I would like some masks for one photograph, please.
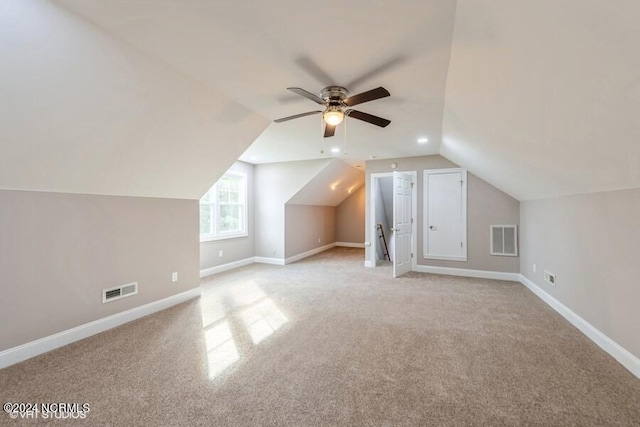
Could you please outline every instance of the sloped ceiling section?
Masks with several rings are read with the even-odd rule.
[[[288,204],[310,205],[321,206],[337,206],[364,184],[365,178],[363,171],[340,160],[334,159],[327,164],[322,170],[305,184],[304,187],[288,200]]]
[[[269,124],[266,119],[218,92],[106,34],[86,21],[45,0],[3,1],[0,17],[0,90],[2,101],[0,105],[0,188],[153,197],[198,199]]]
[[[584,0],[518,2],[485,0],[458,0],[453,43],[446,93],[441,154],[520,200],[572,194],[640,187],[640,34],[640,2],[633,0],[614,1]]]
[[[324,142],[336,145],[341,151],[340,158],[361,162],[374,156],[378,158],[436,154],[440,143],[446,76],[449,59],[455,7],[455,0],[404,0],[372,2],[368,0],[324,0],[320,3],[295,0],[258,1],[213,0],[55,0],[117,37],[170,64],[184,73],[220,91],[250,109],[272,120],[307,111],[317,110],[317,104],[288,92],[286,87],[299,86],[316,93],[328,85],[345,85],[353,95],[382,85],[392,93],[391,97],[364,104],[358,109],[392,120],[391,125],[384,129],[353,119],[339,128],[336,137]],[[271,123],[240,160],[255,163],[279,162],[320,158],[321,149],[329,150],[323,143],[320,114],[280,124]],[[415,142],[418,137],[429,137],[429,143],[420,145]]]

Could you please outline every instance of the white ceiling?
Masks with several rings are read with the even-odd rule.
[[[297,86],[316,93],[329,84],[347,85],[352,95],[382,85],[391,92],[392,97],[359,105],[357,109],[387,118],[393,122],[384,129],[353,119],[338,128],[337,136],[328,141],[323,141],[320,115],[280,124],[271,123],[240,159],[253,163],[299,160],[335,156],[356,163],[374,157],[412,156],[437,153],[441,135],[445,82],[449,58],[455,8],[455,0],[409,0],[389,2],[362,0],[348,1],[326,0],[321,3],[286,0],[263,2],[184,0],[55,0],[121,39],[164,61],[184,73],[224,93],[239,103],[271,120],[303,112],[317,110],[317,104],[286,91],[286,87]],[[423,145],[417,144],[416,138],[426,136],[431,142]],[[340,155],[328,154],[333,147],[340,148]]]
[[[572,194],[640,187],[640,2],[633,0],[602,1],[598,0],[540,0],[525,2],[482,0],[458,0],[455,33],[448,75],[441,154],[520,200]]]
[[[212,88],[181,73],[150,56],[118,41],[81,19],[68,13],[49,1],[37,0],[21,0],[0,3],[0,188],[59,192],[197,199],[216,181],[268,124],[268,120]]]
[[[0,140],[0,187],[100,193],[196,198],[255,140],[241,158],[252,163],[337,157],[355,165],[371,158],[400,157],[439,153],[521,200],[577,193],[640,187],[640,25],[640,3],[635,0],[579,0],[516,2],[487,0],[365,1],[311,3],[288,0],[265,2],[190,0],[26,0],[2,4],[0,17],[0,73]],[[393,96],[356,107],[393,121],[385,130],[350,118],[329,141],[322,138],[319,115],[280,124],[269,123],[276,118],[316,109],[316,104],[285,91],[289,85],[316,91],[331,83],[347,85],[353,94],[383,85]],[[422,135],[429,138],[427,145],[415,143]],[[54,3],[77,15],[63,14]],[[22,10],[18,20],[12,10]]]
[[[318,173],[299,191],[286,202],[290,204],[305,205],[332,206],[337,206],[361,187],[365,182],[364,172],[356,167],[351,166],[339,159],[332,160]]]

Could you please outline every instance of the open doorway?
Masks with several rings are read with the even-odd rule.
[[[410,172],[378,173],[371,175],[370,204],[369,209],[370,215],[369,234],[368,239],[371,243],[368,264],[373,267],[384,266],[391,266],[395,278],[413,269],[416,263],[416,222],[417,190],[415,185],[417,177],[417,171]]]
[[[372,211],[375,227],[375,252],[374,266],[385,265],[391,265],[394,254],[394,236],[392,232],[393,224],[393,177],[391,173],[386,176],[381,176],[374,179],[374,187],[376,192],[374,206]]]

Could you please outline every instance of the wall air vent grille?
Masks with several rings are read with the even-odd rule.
[[[126,297],[134,295],[138,293],[138,282],[132,283],[116,287],[103,289],[102,292],[102,302],[104,303],[109,302]]]
[[[491,255],[506,256],[518,256],[518,250],[517,227],[516,225],[491,225]]]

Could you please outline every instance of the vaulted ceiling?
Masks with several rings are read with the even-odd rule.
[[[243,106],[217,90],[183,74],[152,56],[116,39],[47,0],[20,0],[0,3],[0,188],[23,190],[173,198],[198,199],[238,157],[269,123],[267,119]]]
[[[356,165],[368,159],[439,153],[521,200],[566,194],[640,187],[640,104],[640,31],[635,23],[640,16],[640,4],[634,0],[581,0],[518,2],[480,0],[364,1],[310,3],[290,0],[259,2],[188,0],[27,0],[0,6],[0,39],[12,42],[0,45],[0,82],[4,105],[0,105],[1,187],[139,195],[196,198],[237,157],[252,163],[337,157]],[[316,105],[285,90],[290,85],[316,92],[330,84],[346,85],[352,94],[383,85],[393,96],[361,105],[357,108],[392,120],[384,130],[350,118],[332,139],[323,139],[319,115],[277,124],[272,119],[316,109]],[[429,143],[417,144],[419,137],[428,137]]]
[[[460,164],[518,199],[524,199],[640,187],[640,46],[640,2],[633,0],[602,1],[598,0],[540,0],[525,2],[482,0],[459,0],[452,52],[448,76],[443,125],[442,155]]]
[[[325,140],[322,136],[322,121],[319,115],[280,124],[270,124],[241,159],[256,163],[333,157],[332,148],[339,149],[340,157],[356,163],[372,156],[384,157],[417,155],[437,153],[441,134],[446,75],[449,60],[456,1],[444,0],[373,2],[366,0],[345,1],[329,0],[318,3],[287,0],[258,2],[183,0],[135,1],[127,0],[56,0],[115,36],[162,60],[184,73],[224,93],[241,104],[271,120],[303,112],[317,110],[317,104],[288,92],[286,87],[297,86],[316,93],[328,85],[343,85],[353,94],[380,86],[388,88],[392,97],[360,105],[357,109],[391,119],[393,124],[384,129],[353,119],[338,127],[336,137]],[[430,138],[433,143],[422,146],[415,142],[421,135]]]

